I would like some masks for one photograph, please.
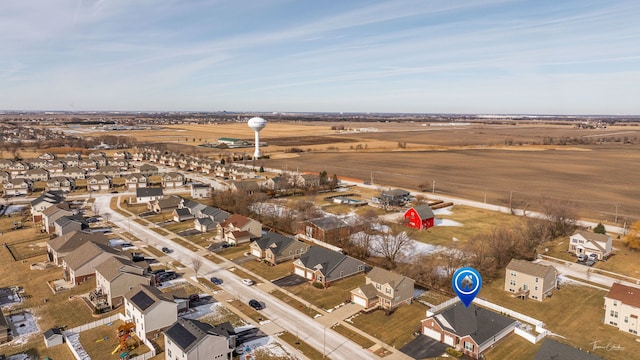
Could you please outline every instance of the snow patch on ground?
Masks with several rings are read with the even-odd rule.
[[[246,352],[238,358],[242,360],[249,359],[254,359],[254,353],[264,353],[280,358],[286,358],[290,355],[284,350],[280,344],[271,337],[264,337],[243,344],[242,347]]]
[[[36,358],[33,358],[26,354],[16,354],[18,355],[14,355],[7,357],[7,360],[36,360]]]
[[[435,218],[434,221],[434,225],[437,226],[462,226],[464,225],[456,221],[449,219],[443,219]]]
[[[209,315],[213,313],[217,313],[220,309],[224,308],[223,304],[217,302],[214,303],[209,303],[193,307],[192,307],[186,312],[180,315],[181,317],[189,319],[199,319]],[[203,297],[208,295],[204,294]]]
[[[445,208],[442,208],[434,210],[433,211],[434,214],[437,215],[452,215],[453,213],[450,209],[449,207]]]
[[[8,205],[5,210],[4,213],[4,215],[10,215],[22,212],[26,207],[25,205]]]

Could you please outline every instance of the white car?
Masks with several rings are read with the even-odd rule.
[[[242,283],[248,286],[250,286],[254,284],[254,281],[250,279],[241,279]]]

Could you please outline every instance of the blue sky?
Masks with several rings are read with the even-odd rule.
[[[22,0],[0,1],[0,110],[173,110],[218,111],[468,113],[600,114],[640,114],[640,1],[543,0],[529,1],[450,0],[446,1],[274,0],[97,0]]]

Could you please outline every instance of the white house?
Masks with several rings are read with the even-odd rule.
[[[139,338],[143,340],[167,328],[177,320],[177,304],[170,298],[155,287],[144,285],[139,285],[125,295],[125,317],[136,324],[135,333]]]
[[[640,288],[623,285],[615,282],[610,289],[609,293],[605,297],[605,312],[604,323],[616,327],[621,331],[627,332],[637,336],[640,329],[639,319],[640,315]]]
[[[583,230],[577,230],[574,234],[570,236],[569,247],[568,251],[576,255],[587,254],[585,255],[596,254],[599,260],[605,259],[612,254],[612,238],[608,235],[595,233]]]

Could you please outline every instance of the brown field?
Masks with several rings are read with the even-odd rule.
[[[388,123],[316,123],[271,122],[261,133],[261,139],[269,144],[262,152],[272,158],[260,160],[260,165],[278,169],[296,169],[313,172],[326,171],[331,174],[373,182],[380,185],[418,189],[420,184],[427,184],[427,192],[435,180],[436,193],[481,201],[502,205],[525,206],[532,210],[538,208],[542,197],[568,201],[581,217],[612,224],[616,217],[616,203],[618,212],[618,225],[640,218],[640,188],[634,185],[640,183],[640,129],[635,126],[611,126],[606,129],[589,130],[577,129],[571,124],[474,124],[466,126],[423,126],[420,122]],[[219,137],[233,137],[251,141],[253,133],[244,123],[204,125],[169,125],[160,130],[130,132],[126,135],[134,136],[141,142],[153,142],[164,141],[185,152],[196,151],[211,156],[222,154],[224,150],[196,148],[198,144],[215,142]],[[330,129],[337,124],[353,129],[372,128],[378,130],[367,132],[339,132]],[[300,147],[304,153],[285,153],[285,148]],[[251,153],[251,148],[227,150],[231,152]],[[555,145],[542,145],[546,138],[553,138]],[[571,145],[556,145],[569,138]]]

